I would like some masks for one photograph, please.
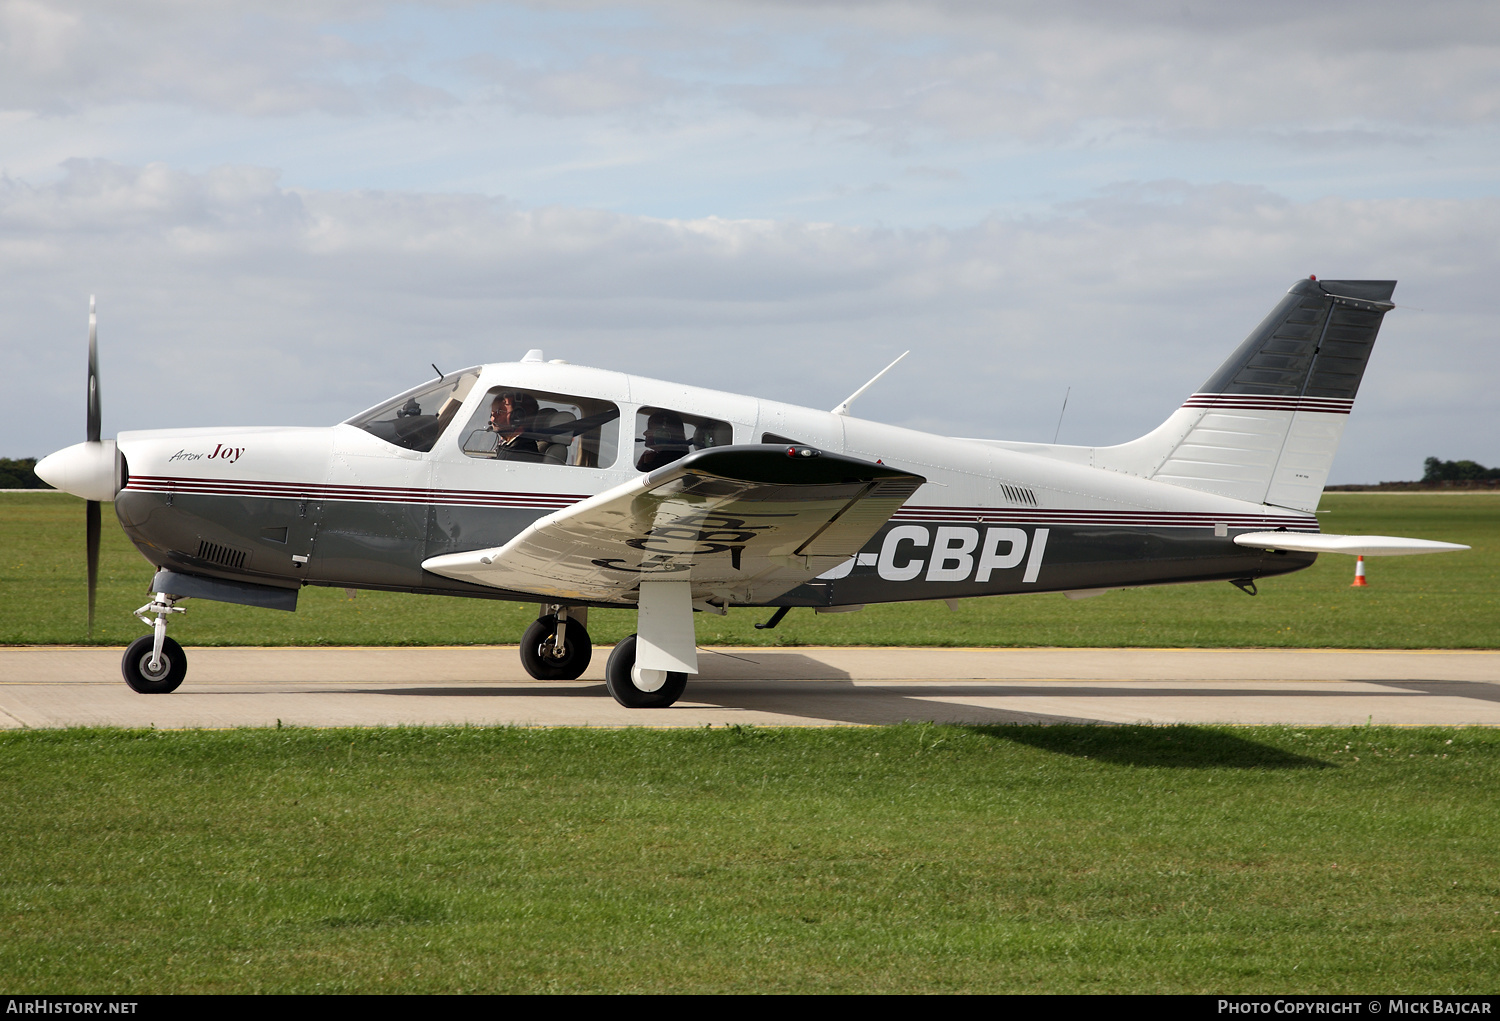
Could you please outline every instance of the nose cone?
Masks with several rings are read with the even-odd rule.
[[[87,500],[106,502],[113,501],[119,488],[118,456],[115,440],[79,443],[49,455],[36,464],[35,471],[39,477],[55,488]]]

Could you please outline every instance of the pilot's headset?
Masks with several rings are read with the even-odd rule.
[[[530,428],[539,414],[540,410],[538,401],[530,393],[518,392],[512,395],[513,399],[512,405],[519,424],[526,428]]]

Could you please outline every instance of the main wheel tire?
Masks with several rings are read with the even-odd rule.
[[[523,636],[520,649],[520,656],[523,666],[532,677],[539,680],[574,680],[581,676],[591,662],[592,644],[585,625],[571,618],[565,623],[563,656],[557,657],[552,654],[556,634],[557,620],[553,614],[538,619],[529,626]]]
[[[136,692],[143,694],[158,694],[171,692],[180,686],[186,675],[186,657],[181,645],[170,637],[164,638],[159,669],[152,672],[150,665],[155,637],[147,635],[137,639],[127,648],[122,661],[122,674],[129,687]]]
[[[628,708],[663,708],[671,706],[683,695],[687,681],[687,675],[682,672],[667,672],[665,682],[661,687],[653,691],[646,691],[637,686],[633,677],[633,668],[635,664],[637,635],[630,635],[614,647],[606,665],[606,683],[608,691],[617,702]]]

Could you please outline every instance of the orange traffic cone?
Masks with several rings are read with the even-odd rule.
[[[1350,587],[1366,587],[1368,584],[1366,580],[1366,574],[1364,562],[1364,557],[1361,555],[1357,557],[1354,579]]]

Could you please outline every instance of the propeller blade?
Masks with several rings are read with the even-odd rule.
[[[97,501],[86,502],[87,555],[88,633],[92,639],[94,621],[101,535],[101,504]]]
[[[90,295],[86,440],[94,444],[100,441],[101,427],[101,409],[98,376],[97,335],[97,320],[95,296]],[[100,502],[86,501],[86,548],[87,570],[88,634],[92,639],[95,613],[100,545],[102,528]]]
[[[98,380],[97,335],[97,319],[95,307],[95,297],[90,295],[88,372],[87,441],[96,442],[100,441],[101,425],[101,413]]]

